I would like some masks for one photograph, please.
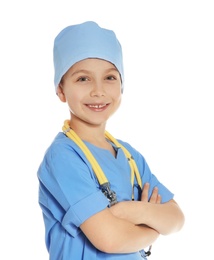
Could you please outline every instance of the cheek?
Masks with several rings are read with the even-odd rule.
[[[112,93],[112,97],[116,100],[118,100],[118,102],[120,102],[122,95],[121,89],[118,89]]]
[[[119,99],[118,97],[118,108],[120,106],[122,99],[121,95]]]
[[[83,97],[84,97],[80,91],[68,91],[70,92],[66,93],[66,97],[68,105],[71,111],[73,111],[79,107],[80,107],[82,102],[83,102]]]
[[[77,89],[70,87],[71,88],[67,88],[64,93],[65,93],[65,94],[67,101],[71,102],[75,102],[81,99],[81,92],[79,91],[77,91]]]

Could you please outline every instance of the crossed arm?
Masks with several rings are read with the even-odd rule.
[[[81,229],[95,247],[100,250],[107,253],[127,253],[136,252],[151,245],[156,240],[160,234],[165,235],[179,231],[182,227],[184,223],[184,216],[180,208],[174,200],[161,204],[161,197],[158,193],[158,189],[156,187],[153,191],[151,198],[148,201],[148,196],[149,184],[145,184],[142,192],[141,201],[128,201],[120,202],[110,208],[108,208],[94,215],[88,219],[81,225]]]

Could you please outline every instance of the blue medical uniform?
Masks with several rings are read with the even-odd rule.
[[[128,254],[110,254],[104,253],[96,249],[90,242],[81,230],[80,225],[93,215],[105,209],[110,203],[99,188],[99,184],[89,162],[80,148],[70,139],[60,132],[47,150],[38,170],[39,188],[39,203],[42,209],[45,227],[45,238],[46,246],[50,256],[50,260],[96,260],[103,259],[126,260],[137,260],[142,259],[140,252]],[[104,172],[111,185],[112,190],[116,192],[118,201],[132,200],[132,190],[129,164],[121,148],[114,147],[117,153],[116,158],[107,150],[95,146],[87,142],[85,142]],[[120,140],[118,141],[127,148],[134,158],[140,172],[143,184],[146,182],[150,182],[150,195],[153,188],[157,186],[162,198],[162,202],[166,202],[173,198],[173,194],[162,184],[158,180],[151,172],[143,156],[128,144]],[[135,182],[135,200],[138,200],[140,195],[136,179]]]

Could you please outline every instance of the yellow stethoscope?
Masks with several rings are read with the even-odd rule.
[[[70,120],[65,120],[62,129],[65,135],[76,143],[80,148],[83,152],[90,163],[100,185],[101,189],[104,194],[108,199],[111,206],[117,203],[116,193],[115,192],[111,190],[110,185],[103,171],[98,163],[90,151],[84,143],[80,138],[74,131],[74,130],[70,128],[69,121]],[[129,163],[131,171],[131,177],[132,191],[133,189],[132,196],[133,201],[134,199],[134,177],[136,177],[139,186],[142,190],[142,182],[139,171],[134,159],[127,149],[116,140],[109,132],[105,131],[105,137],[113,143],[118,147],[122,149]],[[146,253],[145,251],[145,256],[149,256],[151,254],[151,250],[152,246],[150,246],[148,251]]]
[[[62,129],[65,135],[75,142],[80,148],[84,153],[86,157],[92,166],[92,168],[98,180],[100,185],[103,192],[107,197],[109,199],[110,205],[112,205],[116,203],[116,194],[112,191],[110,189],[110,184],[107,179],[103,171],[98,163],[90,151],[84,143],[75,132],[71,129],[69,124],[69,120],[65,120]],[[134,177],[136,177],[138,184],[142,190],[142,182],[138,168],[134,160],[134,159],[127,149],[116,140],[111,134],[106,131],[105,132],[105,137],[113,143],[118,147],[122,149],[124,153],[128,160],[130,166],[131,172],[131,183],[134,191]],[[134,194],[132,194],[132,199],[134,199]]]

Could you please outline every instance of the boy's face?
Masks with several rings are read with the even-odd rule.
[[[74,123],[79,121],[93,125],[100,125],[105,124],[108,119],[119,107],[121,100],[121,79],[118,71],[112,63],[99,59],[85,59],[73,65],[66,73],[63,77],[61,82],[57,90],[58,95],[61,101],[67,102],[71,113],[71,118]]]

